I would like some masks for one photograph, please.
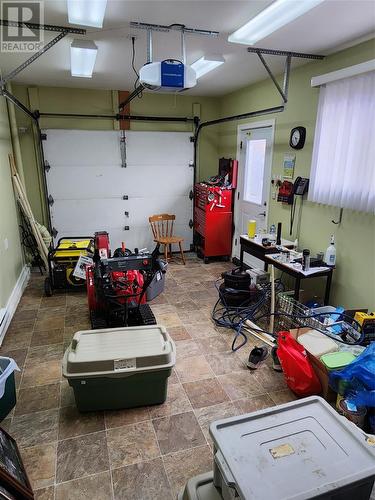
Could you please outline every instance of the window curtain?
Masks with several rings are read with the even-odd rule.
[[[308,199],[311,201],[344,208],[375,213],[375,72],[365,74],[326,84],[320,91],[317,119],[314,142]]]

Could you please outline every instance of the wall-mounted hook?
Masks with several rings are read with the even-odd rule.
[[[334,224],[339,225],[342,221],[343,212],[343,208],[340,208],[339,219],[338,221],[334,221],[333,218],[331,222]]]

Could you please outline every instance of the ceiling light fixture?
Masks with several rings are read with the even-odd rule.
[[[196,78],[198,79],[209,72],[221,65],[225,62],[224,56],[216,55],[205,55],[191,64],[191,68],[195,69],[196,74]]]
[[[73,40],[71,47],[71,75],[75,77],[80,77],[91,78],[92,76],[98,49],[96,45],[93,41],[87,40]]]
[[[230,42],[248,45],[252,45],[296,19],[323,2],[325,0],[277,0],[243,26],[230,35],[227,40]]]
[[[102,28],[106,8],[107,0],[67,0],[68,18],[69,23],[74,24],[95,27]]]

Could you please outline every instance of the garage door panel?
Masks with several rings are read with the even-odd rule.
[[[125,181],[122,167],[107,166],[109,167],[97,166],[89,168],[85,167],[74,166],[72,167],[51,168],[47,175],[48,186],[49,192],[53,193],[54,198],[66,199],[89,198],[93,199],[98,198],[120,198],[125,194],[124,189]]]
[[[123,241],[127,241],[131,248],[136,247],[140,248],[145,247],[149,248],[152,242],[151,229],[148,220],[149,215],[156,213],[173,213],[177,216],[174,228],[174,234],[183,237],[185,241],[184,248],[189,249],[192,238],[192,232],[189,226],[189,222],[192,217],[191,205],[188,199],[176,198],[176,203],[171,204],[169,200],[158,198],[145,200],[140,198],[126,201],[120,200],[56,200],[51,211],[53,226],[58,229],[57,239],[66,236],[92,235],[97,231],[108,231],[111,240],[115,241],[117,246]],[[146,201],[149,207],[148,215],[144,216],[144,205]],[[129,211],[129,218],[124,214]],[[124,230],[125,226],[129,227],[129,230]]]
[[[184,132],[172,132],[164,133],[156,132],[126,131],[127,164],[132,165],[167,165],[172,166],[176,164],[188,164],[193,161],[193,150],[190,138],[193,134]]]
[[[133,252],[135,247],[139,249],[147,248],[150,252],[154,249],[155,245],[153,242],[151,231],[149,227],[145,226],[139,227],[133,226],[130,230],[126,231],[122,230],[113,231],[111,235],[111,248],[113,249],[121,247],[122,242],[124,242],[126,247],[130,248]],[[137,242],[134,246],[133,242]]]
[[[148,217],[157,213],[170,213],[176,215],[176,223],[187,226],[192,215],[191,209],[186,200],[176,197],[174,200],[158,198],[143,200],[145,199],[117,200],[55,200],[51,212],[52,220],[55,227],[60,228],[71,228],[73,231],[82,226],[82,221],[87,221],[91,226],[91,221],[95,222],[95,231],[103,230],[107,227],[119,226],[148,225]],[[148,210],[145,211],[145,202],[148,206]],[[129,212],[129,216],[125,216],[125,212]]]
[[[89,226],[92,222],[96,224],[96,231],[105,230],[105,226],[112,226],[121,225],[125,220],[125,202],[121,200],[96,200],[98,199],[87,200],[55,200],[51,210],[51,216],[54,224],[58,229],[62,227],[70,227],[74,228],[86,221]]]
[[[102,228],[104,227],[99,227],[93,223],[89,224],[78,221],[74,225],[74,229],[72,226],[68,225],[64,227],[64,225],[60,226],[56,237],[56,241],[60,238],[64,237],[81,236],[85,236],[94,237],[95,232],[102,230],[107,232],[111,235],[124,232],[123,228],[117,227],[110,227]],[[111,242],[113,238],[110,236]]]
[[[128,165],[124,176],[126,189],[134,196],[145,197],[159,195],[163,196],[188,195],[192,187],[193,168],[183,165],[176,164],[172,167],[169,165],[161,165],[153,164],[146,166],[140,166]]]
[[[133,197],[144,197],[155,196],[156,193],[164,197],[172,195],[182,196],[188,195],[191,188],[191,181],[192,175],[191,168],[176,166],[172,168],[168,166],[143,166],[139,167],[129,166],[125,169],[120,167],[106,166],[82,167],[78,166],[51,168],[47,174],[48,187],[54,198],[66,199],[89,198],[122,198],[123,195],[131,193]],[[157,174],[154,173],[157,168]]]
[[[182,197],[164,198],[157,197],[153,198],[149,198],[145,199],[141,198],[130,199],[127,204],[129,215],[129,221],[137,225],[141,225],[145,219],[148,223],[148,217],[152,215],[163,213],[173,214],[176,215],[176,222],[181,224],[182,222],[188,224],[190,219],[192,218],[192,212],[190,200],[186,197]]]
[[[159,213],[171,213],[176,215],[175,234],[185,238],[185,248],[189,249],[193,236],[188,224],[192,216],[192,203],[189,196],[193,180],[193,170],[188,165],[194,149],[187,133],[135,132],[128,133],[132,136],[127,148],[128,157],[127,168],[120,167],[119,132],[65,131],[47,131],[48,157],[51,167],[47,175],[48,191],[55,201],[51,208],[52,224],[58,231],[57,238],[67,235],[87,235],[102,230],[108,231],[112,242],[112,248],[119,245],[125,239],[130,248],[137,247],[152,246],[151,232],[148,221],[148,216]],[[71,137],[74,138],[75,149],[79,154],[73,152]],[[125,226],[129,226],[129,230],[124,230]],[[123,200],[125,194],[129,199]]]
[[[43,143],[45,159],[50,163],[51,167],[72,166],[78,165],[91,167],[108,165],[113,166],[118,165],[121,169],[120,138],[120,133],[116,131],[96,131],[74,130],[46,130],[47,140]],[[55,154],[58,150],[58,155]]]

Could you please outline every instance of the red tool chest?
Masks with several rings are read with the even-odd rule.
[[[232,248],[232,189],[223,188],[202,183],[197,183],[194,189],[194,229],[197,234],[196,240],[198,249],[203,255],[205,259],[216,256],[223,256],[230,257]]]

